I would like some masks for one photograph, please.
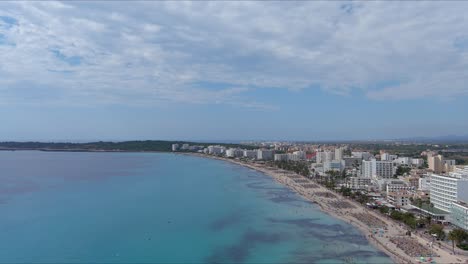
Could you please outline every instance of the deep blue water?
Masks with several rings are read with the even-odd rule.
[[[243,167],[221,161],[181,155],[152,153],[73,153],[22,151],[0,151],[0,262],[79,262],[134,263],[139,262],[206,263],[339,263],[349,256],[357,263],[390,263],[390,259],[370,245],[360,233],[347,223],[330,217],[311,204],[265,175]]]

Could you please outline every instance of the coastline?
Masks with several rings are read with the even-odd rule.
[[[318,205],[321,211],[333,217],[341,220],[353,226],[359,230],[371,244],[391,258],[394,263],[418,263],[417,257],[410,256],[404,251],[396,246],[390,239],[394,237],[404,237],[407,230],[398,223],[375,212],[350,199],[344,197],[337,193],[331,191],[309,179],[294,173],[281,170],[256,164],[241,162],[237,160],[197,153],[175,153],[179,154],[219,160],[231,163],[258,171],[267,175],[277,182],[292,190],[307,200]],[[467,261],[461,256],[453,255],[442,249],[433,248],[434,254],[439,256],[432,258],[438,263],[464,263]],[[385,226],[385,228],[378,228],[375,226],[366,225],[363,221],[367,221],[360,216],[366,217]],[[413,235],[418,243],[422,245],[426,245],[424,238]],[[303,184],[309,184],[314,185],[314,188],[305,188]],[[379,235],[375,230],[385,230],[383,234]],[[324,193],[332,194],[328,196]],[[348,206],[339,206],[342,204]]]
[[[333,217],[349,223],[360,231],[372,245],[384,253],[392,259],[394,263],[421,263],[418,257],[407,254],[408,248],[408,243],[404,251],[390,240],[393,238],[404,238],[407,229],[399,223],[372,210],[370,210],[358,203],[329,190],[310,179],[292,172],[266,166],[262,164],[246,162],[242,162],[238,160],[191,152],[149,151],[95,150],[84,149],[64,150],[50,149],[46,150],[42,149],[20,149],[22,150],[62,152],[124,153],[169,153],[179,155],[195,156],[202,158],[215,159],[231,163],[258,171],[272,178],[276,181],[300,195],[305,199],[318,205],[323,212]],[[452,255],[451,250],[446,250],[435,247],[430,249],[433,254],[438,256],[432,258],[437,263],[468,263],[468,258],[460,255]],[[409,246],[422,246],[428,248],[430,241],[414,233],[411,239],[415,244]],[[376,230],[385,230],[383,234],[379,234]],[[313,185],[313,188],[303,185]],[[383,223],[386,228],[381,228]],[[324,193],[332,194],[324,196]],[[8,151],[15,151],[11,149]]]

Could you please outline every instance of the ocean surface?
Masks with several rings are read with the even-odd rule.
[[[349,224],[331,217],[321,212],[316,205],[308,202],[263,174],[237,165],[221,161],[167,153],[80,153],[21,151],[0,151],[0,262],[47,263],[100,263],[351,263],[391,263],[390,258],[371,246],[361,234]]]

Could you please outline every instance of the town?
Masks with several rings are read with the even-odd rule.
[[[404,234],[411,236],[411,232],[418,233],[424,240],[426,244],[421,246],[421,250],[414,254],[408,254],[408,248],[417,248],[413,241],[391,238],[390,241],[394,243],[409,256],[429,257],[434,255],[427,253],[436,246],[453,254],[468,255],[464,250],[468,249],[468,245],[464,243],[468,238],[468,166],[463,164],[457,165],[457,161],[465,164],[463,159],[448,159],[441,154],[456,152],[464,152],[465,149],[454,150],[430,145],[416,148],[411,155],[398,155],[398,148],[392,147],[378,150],[374,149],[370,151],[361,145],[355,144],[303,144],[268,142],[248,142],[245,148],[231,148],[220,145],[206,145],[172,144],[172,152],[195,152],[199,154],[235,161],[253,168],[264,168],[275,171],[290,172],[303,176],[307,181],[289,176],[296,183],[308,188],[316,184],[359,203],[366,209],[399,223],[408,232]],[[342,201],[335,206],[346,208],[346,202]]]

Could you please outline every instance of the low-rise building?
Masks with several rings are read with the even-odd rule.
[[[346,186],[346,187],[350,188],[354,190],[367,190],[372,184],[372,179],[368,178],[360,177],[350,177],[347,179]]]
[[[344,170],[345,165],[343,160],[337,161],[339,160],[335,160],[328,162],[328,161],[323,163],[324,172],[331,171],[340,171]]]
[[[425,177],[423,178],[419,178],[419,183],[418,190],[423,191],[429,191],[430,189],[430,177]]]
[[[415,167],[422,167],[424,164],[424,160],[420,158],[413,158],[412,161],[412,165]]]
[[[391,192],[387,193],[387,201],[391,204],[397,207],[401,207],[409,205],[410,197],[412,197],[412,195],[411,193],[403,192]]]
[[[381,160],[384,161],[392,161],[398,158],[398,156],[397,155],[393,155],[388,153],[382,153],[381,156]]]
[[[415,187],[409,186],[403,181],[397,180],[393,180],[389,182],[388,182],[386,186],[386,190],[387,194],[393,192],[407,192],[414,191],[415,189]]]
[[[172,144],[172,151],[177,151],[179,149],[179,145],[177,144]]]

